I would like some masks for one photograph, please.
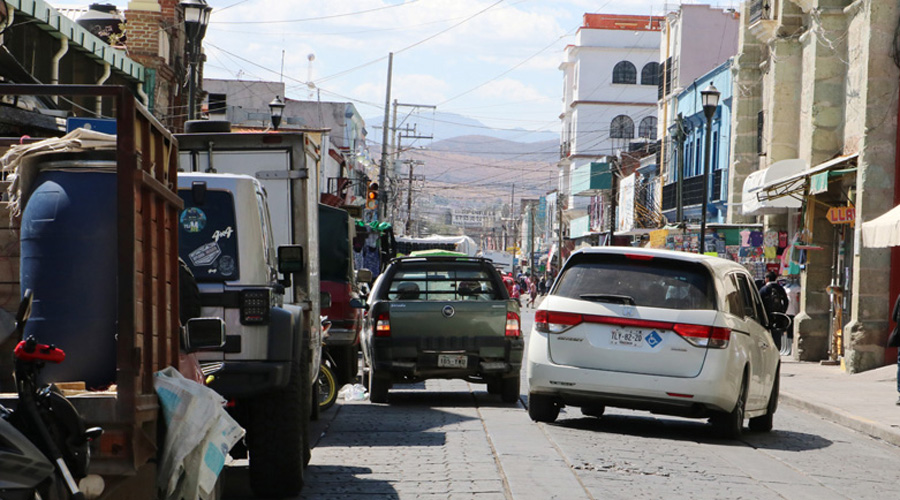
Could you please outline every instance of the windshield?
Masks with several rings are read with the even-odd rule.
[[[560,277],[558,288],[554,291],[555,295],[581,300],[673,309],[715,309],[715,298],[708,272],[702,265],[687,262],[661,258],[646,260],[632,260],[623,255],[582,254],[574,257],[573,261]]]
[[[216,282],[239,280],[239,265],[234,201],[231,193],[226,191],[207,190],[202,204],[197,204],[190,190],[181,189],[178,193],[186,205],[179,215],[179,256],[187,263],[197,280],[203,282]]]

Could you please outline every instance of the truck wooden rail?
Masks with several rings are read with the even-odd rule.
[[[102,498],[152,498],[156,496],[156,457],[163,437],[158,435],[159,404],[153,386],[153,373],[166,367],[179,365],[179,341],[177,218],[183,203],[176,193],[178,142],[135,98],[129,89],[121,86],[1,84],[0,96],[53,96],[103,99],[105,103],[110,101],[116,121],[117,197],[117,225],[108,229],[117,232],[117,284],[118,288],[117,329],[117,385],[114,391],[86,393],[70,398],[89,424],[103,426],[104,433],[99,442],[93,443],[90,473],[102,475],[107,483]],[[5,139],[1,145],[20,141]]]

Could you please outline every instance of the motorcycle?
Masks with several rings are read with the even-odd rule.
[[[15,410],[0,406],[0,447],[0,498],[12,500],[53,499],[83,499],[84,495],[79,489],[77,482],[86,476],[90,458],[89,443],[101,435],[102,429],[98,427],[87,429],[83,419],[68,399],[54,386],[38,386],[37,377],[45,363],[62,363],[66,353],[52,345],[40,344],[33,336],[19,342],[14,350],[16,387],[18,397]],[[31,290],[26,290],[16,316],[15,335],[21,340],[30,313],[33,298]]]
[[[317,380],[319,400],[318,402],[320,411],[326,410],[333,406],[336,402],[338,389],[336,385],[336,379],[333,372],[333,368],[335,363],[323,341],[323,346],[320,369]],[[323,332],[323,338],[327,337],[329,329],[332,323],[326,317],[322,317],[321,321]]]

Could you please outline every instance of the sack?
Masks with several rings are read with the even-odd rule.
[[[900,347],[900,325],[897,325],[892,331],[887,341],[887,347]]]

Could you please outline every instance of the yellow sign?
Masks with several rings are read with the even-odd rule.
[[[826,215],[827,219],[833,224],[852,224],[855,220],[855,207],[849,206],[842,206],[838,207],[833,207],[829,209]]]
[[[652,248],[665,248],[666,244],[666,240],[669,231],[665,229],[658,229],[660,230],[651,231],[649,235],[650,240],[648,245]]]

